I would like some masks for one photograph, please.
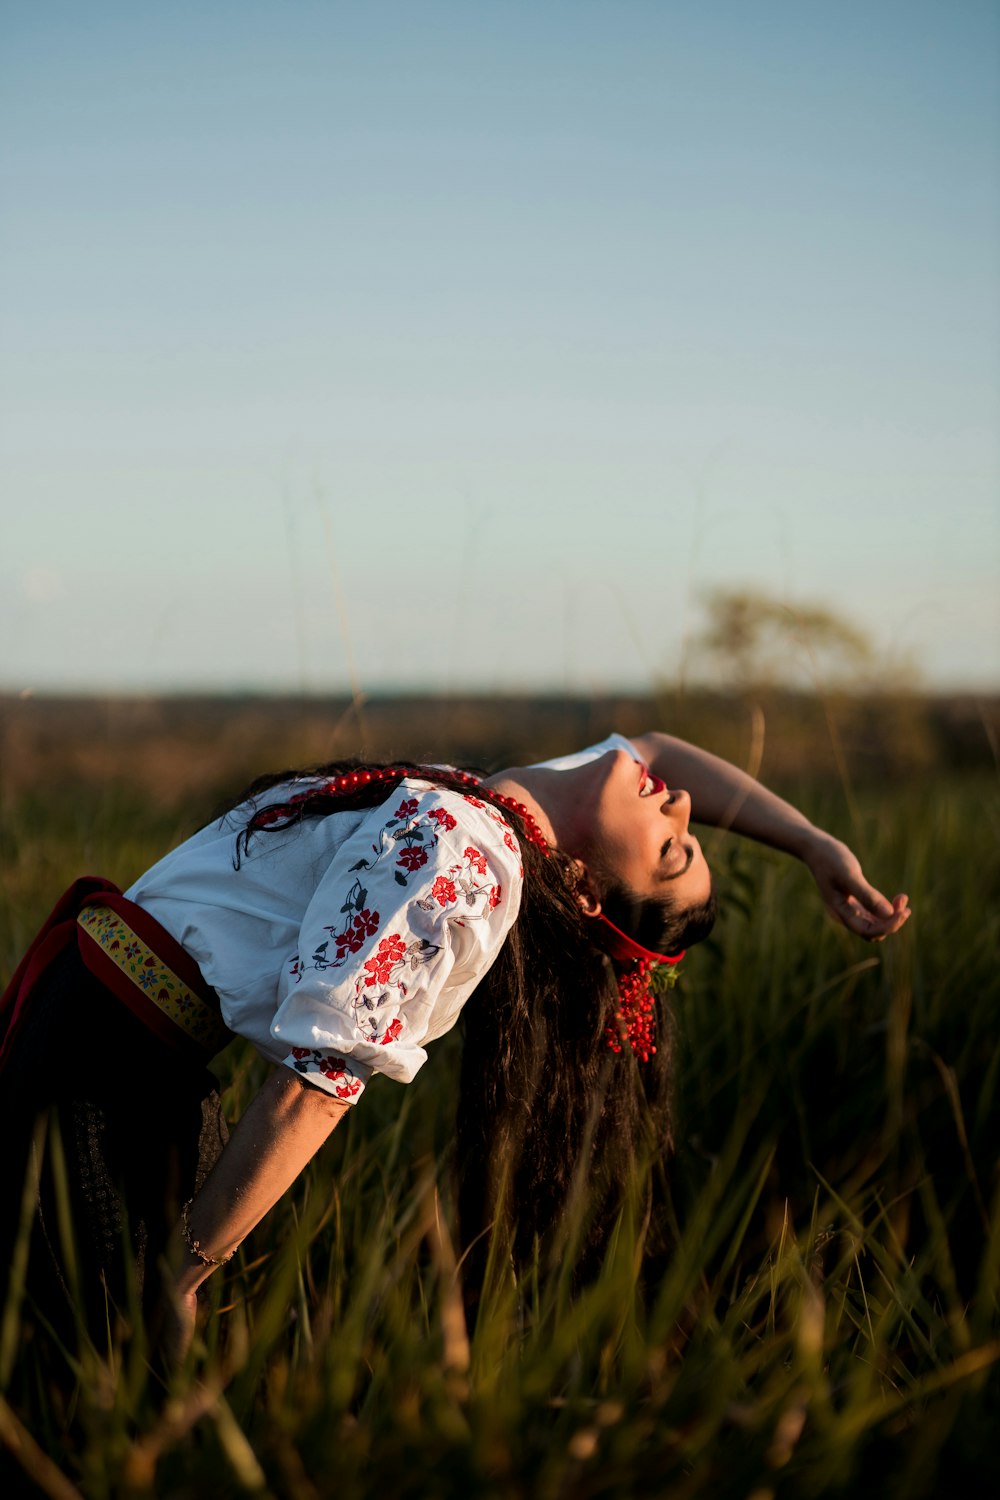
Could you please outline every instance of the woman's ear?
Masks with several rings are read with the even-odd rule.
[[[592,878],[584,863],[578,859],[574,859],[572,863],[574,874],[576,878],[576,897],[578,905],[585,916],[590,917],[598,917],[601,913],[601,902]]]

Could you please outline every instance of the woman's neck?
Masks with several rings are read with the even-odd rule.
[[[567,835],[572,822],[571,811],[563,794],[569,790],[567,773],[539,767],[510,767],[485,779],[485,784],[495,791],[522,803],[533,817],[549,845],[573,852],[567,846]]]

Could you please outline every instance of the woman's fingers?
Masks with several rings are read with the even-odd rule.
[[[872,941],[880,941],[899,930],[909,918],[910,914],[907,895],[897,895],[891,903],[883,897],[884,906],[874,911],[852,892],[842,896],[833,903],[834,912],[845,926],[855,933]]]
[[[845,883],[851,903],[851,910],[855,920],[847,923],[851,929],[872,941],[880,941],[899,930],[909,917],[908,898],[905,894],[898,895],[891,901],[867,881],[858,865],[856,872]]]
[[[867,881],[857,857],[847,845],[832,839],[823,839],[808,861],[822,896],[833,915],[852,932],[869,940],[879,941],[900,929],[909,918],[908,897],[903,893],[890,900]]]
[[[885,918],[891,917],[894,912],[893,904],[881,893],[869,884],[859,872],[858,876],[849,884],[848,888],[866,910],[876,917]]]

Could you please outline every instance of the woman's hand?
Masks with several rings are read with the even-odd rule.
[[[192,1341],[196,1322],[198,1286],[231,1256],[243,1239],[288,1188],[347,1111],[348,1105],[283,1066],[273,1070],[249,1105],[202,1187],[181,1213],[168,1253],[172,1276],[163,1296],[163,1319],[159,1342],[166,1360],[174,1368],[183,1362]]]
[[[819,834],[802,856],[813,875],[825,904],[833,916],[851,931],[871,941],[881,941],[901,928],[911,915],[906,894],[898,895],[891,901],[868,883],[857,858],[846,845],[826,834]]]

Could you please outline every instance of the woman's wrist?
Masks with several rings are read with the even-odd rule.
[[[179,1295],[184,1296],[193,1295],[218,1266],[206,1263],[185,1245],[177,1244],[172,1259],[173,1269],[172,1284]]]
[[[805,819],[802,824],[793,830],[787,848],[788,852],[802,861],[807,867],[811,866],[834,841],[830,834]]]
[[[199,1288],[207,1277],[207,1273],[204,1267],[199,1270],[192,1266],[185,1265],[174,1274],[172,1285],[176,1293],[183,1298],[196,1296]]]
[[[181,1212],[181,1229],[182,1237],[191,1256],[209,1268],[213,1269],[228,1262],[235,1253],[235,1247],[216,1253],[209,1251],[193,1233],[189,1215],[193,1200],[189,1200],[183,1206]]]
[[[206,1234],[204,1241],[192,1226],[190,1216],[192,1202],[184,1204],[173,1236],[171,1261],[173,1268],[173,1285],[178,1294],[183,1296],[195,1294],[199,1286],[217,1269],[231,1260],[237,1246],[231,1242],[217,1247],[215,1242],[221,1236]]]

